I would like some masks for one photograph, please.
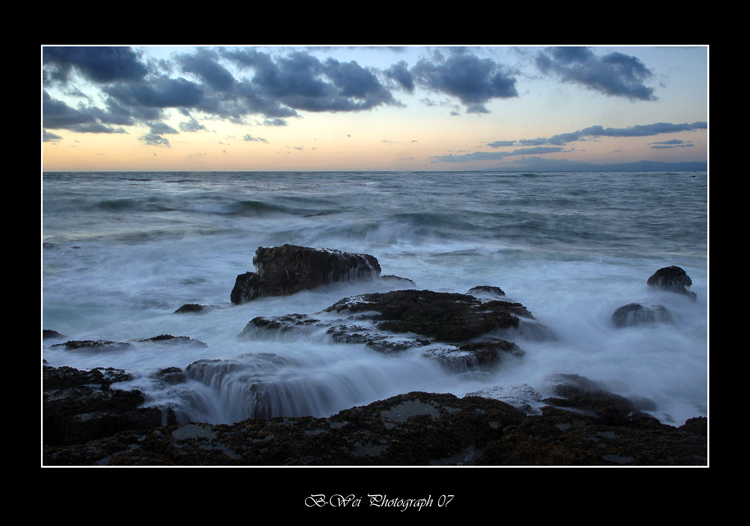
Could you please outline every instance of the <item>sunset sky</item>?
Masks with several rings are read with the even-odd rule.
[[[559,47],[535,46],[444,47],[440,46],[310,46],[306,47],[228,46],[134,46],[42,46],[42,167],[43,171],[426,170],[521,170],[597,168],[641,161],[708,162],[708,46]]]

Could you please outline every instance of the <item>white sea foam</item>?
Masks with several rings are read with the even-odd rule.
[[[679,426],[686,418],[708,414],[708,323],[706,179],[646,174],[560,174],[556,177],[495,177],[490,175],[400,174],[379,173],[354,175],[315,174],[183,174],[180,182],[166,182],[170,174],[150,174],[141,181],[109,174],[44,175],[43,314],[43,328],[56,330],[66,337],[43,343],[43,358],[53,366],[121,368],[132,372],[153,403],[177,407],[183,420],[232,421],[253,415],[262,391],[264,411],[321,416],[408,391],[505,393],[522,385],[548,396],[550,374],[576,374],[604,383],[619,395],[650,398],[656,405],[650,412],[665,422]],[[344,297],[399,288],[399,283],[376,280],[339,283],[287,297],[266,298],[234,307],[228,300],[236,275],[253,270],[252,259],[256,248],[286,243],[375,255],[383,273],[411,279],[417,288],[461,293],[481,284],[501,287],[509,300],[520,302],[554,335],[554,340],[514,335],[525,356],[507,362],[493,375],[456,375],[416,352],[385,356],[362,345],[333,343],[323,330],[276,338],[241,339],[236,337],[255,316],[315,315]],[[672,315],[671,323],[616,329],[610,317],[619,306],[635,302],[663,305]],[[238,363],[237,370],[166,387],[151,378],[160,368],[189,366],[204,359],[226,366]],[[647,287],[646,280],[658,267],[680,265],[692,279],[697,300]],[[66,350],[51,345],[63,340],[101,340],[131,342],[127,350],[105,353]],[[285,214],[230,214],[239,200],[268,203]],[[188,336],[206,347],[135,342],[162,334]],[[87,204],[132,195],[152,205],[96,208]],[[198,314],[174,314],[186,302],[213,306]],[[147,236],[122,236],[123,224],[131,232]],[[274,366],[259,372],[259,364]]]

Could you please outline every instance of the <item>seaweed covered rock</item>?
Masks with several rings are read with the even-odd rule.
[[[256,251],[253,261],[256,271],[238,275],[229,299],[234,304],[241,304],[261,297],[290,295],[300,291],[332,283],[380,276],[381,268],[376,258],[372,255],[351,253],[330,249],[312,248],[286,244],[278,247],[259,247]]]

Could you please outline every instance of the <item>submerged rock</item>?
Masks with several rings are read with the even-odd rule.
[[[332,283],[380,276],[381,268],[376,258],[370,255],[349,253],[330,249],[312,248],[286,244],[279,247],[259,247],[256,251],[253,261],[256,271],[238,275],[229,299],[234,304],[242,304],[261,297],[289,295],[301,291]]]
[[[640,303],[631,303],[618,308],[613,314],[612,318],[616,327],[620,328],[647,325],[653,325],[659,323],[667,323],[672,321],[672,315],[666,308],[661,305],[647,305]]]
[[[694,292],[688,290],[692,284],[692,280],[683,269],[677,266],[670,266],[659,269],[651,276],[647,279],[647,285],[650,287],[685,295],[695,300],[698,295]]]

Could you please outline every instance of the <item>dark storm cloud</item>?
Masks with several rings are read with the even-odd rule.
[[[222,92],[230,91],[235,81],[233,75],[224,67],[217,62],[219,56],[216,51],[208,50],[204,48],[200,48],[192,55],[184,53],[176,56],[175,60],[181,67],[184,72],[196,74],[203,82],[215,90]]]
[[[384,72],[387,78],[394,80],[400,87],[411,93],[413,92],[415,87],[414,80],[411,73],[408,69],[408,64],[404,61],[399,61]]]
[[[170,58],[141,63],[139,54],[129,48],[52,47],[43,49],[44,83],[50,90],[57,86],[70,93],[78,87],[67,84],[75,79],[85,79],[95,83],[101,91],[101,104],[95,107],[88,97],[89,107],[80,106],[76,109],[45,94],[44,109],[44,128],[80,129],[84,128],[108,130],[107,125],[134,125],[140,123],[150,126],[165,119],[168,109],[179,110],[192,119],[180,129],[194,131],[200,129],[195,120],[188,112],[200,112],[206,116],[241,123],[250,115],[262,116],[267,125],[286,125],[286,119],[300,116],[297,111],[320,112],[352,112],[368,110],[384,105],[399,105],[391,93],[381,82],[376,71],[364,67],[353,61],[343,62],[330,58],[323,61],[304,51],[296,51],[280,56],[273,56],[254,48],[210,49],[201,48],[189,53],[176,53]],[[233,74],[229,65],[239,68],[240,75]]]
[[[198,106],[203,101],[204,91],[202,86],[182,78],[172,78],[161,76],[151,80],[147,83],[127,83],[121,82],[105,88],[105,92],[123,104],[130,106],[140,106],[148,108],[189,108]]]
[[[515,78],[507,68],[491,59],[477,57],[470,50],[453,49],[421,59],[412,67],[402,60],[382,70],[364,67],[354,61],[343,62],[332,58],[321,60],[307,51],[297,50],[281,55],[272,55],[263,48],[203,48],[148,62],[134,49],[117,47],[44,47],[43,63],[45,91],[43,109],[43,128],[96,132],[123,132],[118,126],[145,125],[156,132],[172,111],[179,111],[191,120],[178,126],[182,132],[206,129],[197,122],[196,115],[243,124],[249,116],[256,116],[265,125],[284,126],[288,119],[301,117],[300,112],[359,112],[386,106],[402,106],[390,89],[413,93],[419,88],[458,99],[468,113],[487,113],[486,104],[495,99],[518,97]],[[553,48],[540,54],[539,61],[545,71],[586,85],[609,86],[609,93],[616,93],[616,87],[634,88],[634,81],[648,72],[635,58],[613,53],[597,59],[587,48]],[[577,138],[573,135],[561,135],[549,139],[519,143],[525,145],[562,145]],[[78,93],[83,102],[74,108],[61,100],[56,100],[47,93]],[[87,95],[74,81],[88,80],[99,90],[99,98]]]
[[[43,129],[66,129],[82,133],[124,133],[124,129],[105,126],[108,124],[117,123],[118,119],[110,119],[106,113],[97,108],[73,108],[61,101],[53,99],[45,90],[43,96]]]
[[[555,47],[539,52],[536,58],[536,64],[543,73],[557,76],[563,81],[577,84],[610,96],[620,96],[635,100],[656,100],[652,90],[643,83],[653,75],[638,58],[618,52],[613,52],[603,56],[596,56],[590,49],[582,47]]]
[[[488,113],[484,104],[495,98],[504,98],[517,97],[516,84],[516,79],[511,76],[499,65],[490,59],[481,59],[473,55],[460,53],[451,55],[447,58],[443,59],[440,55],[436,55],[437,61],[420,60],[411,70],[412,77],[417,84],[430,90],[444,93],[458,98],[467,108],[467,112],[474,113]]]
[[[323,61],[305,52],[299,51],[275,58],[254,49],[224,50],[222,56],[233,61],[240,67],[251,70],[252,74],[249,84],[257,97],[275,101],[290,109],[315,112],[343,112],[367,110],[382,105],[398,105],[392,95],[379,81],[374,73],[353,61],[343,63],[331,58]]]
[[[139,61],[137,54],[130,48],[121,47],[44,47],[43,52],[43,60],[45,79],[49,81],[54,80],[67,82],[70,72],[75,69],[88,79],[97,83],[106,83],[116,81],[130,81],[142,79],[147,73],[146,67]]]

